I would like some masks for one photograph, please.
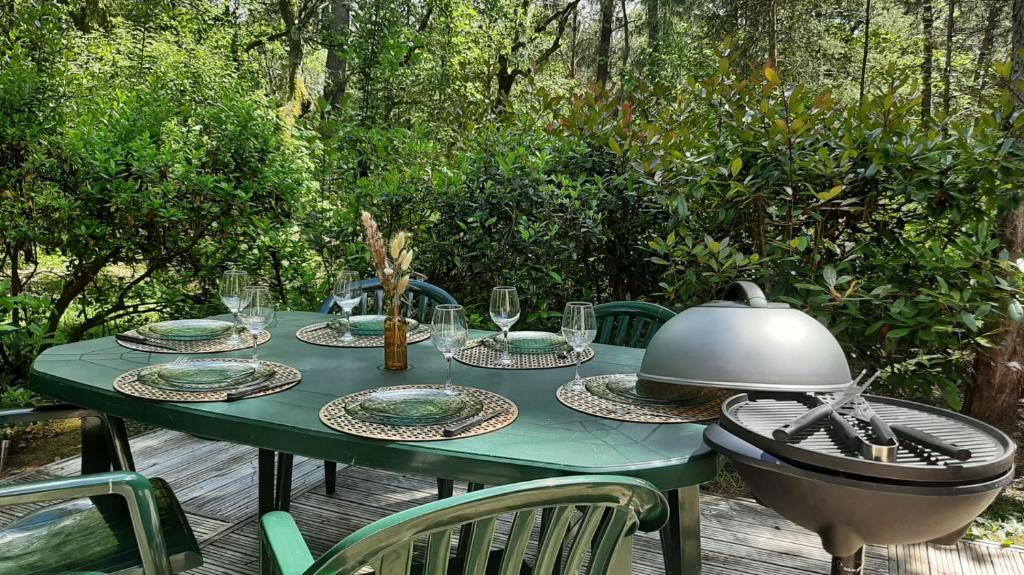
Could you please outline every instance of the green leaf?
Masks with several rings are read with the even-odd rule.
[[[769,83],[774,86],[778,86],[781,82],[779,77],[776,71],[773,67],[769,66],[765,66],[764,70],[764,74]]]
[[[962,405],[959,390],[954,383],[943,381],[939,386],[948,406],[955,411],[959,411]]]
[[[834,289],[836,283],[837,277],[837,273],[835,269],[832,265],[826,265],[822,272],[824,280],[826,284],[830,289]]]
[[[730,171],[734,179],[738,175],[742,168],[743,164],[741,157],[737,157],[732,160],[730,167]]]
[[[617,141],[614,136],[609,139],[609,146],[616,155],[621,155],[622,151],[621,147]]]
[[[963,311],[960,315],[963,322],[972,332],[978,332],[978,327],[977,320],[974,314],[967,311]]]
[[[1020,323],[1024,323],[1024,306],[1018,299],[1014,298],[1008,303],[1008,315],[1012,320]]]
[[[816,196],[819,200],[823,201],[828,201],[838,196],[842,192],[844,188],[844,184],[840,184],[831,188],[829,191],[825,192],[817,193]]]
[[[890,330],[886,335],[887,338],[896,339],[901,338],[911,333],[912,329],[910,328],[900,328],[898,329]]]

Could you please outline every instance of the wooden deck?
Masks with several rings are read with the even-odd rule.
[[[170,431],[156,431],[134,438],[131,443],[139,471],[151,477],[165,477],[173,486],[203,547],[206,565],[189,573],[197,575],[256,574],[256,449],[209,441]],[[816,536],[753,502],[705,495],[702,499],[704,575],[816,575],[829,573],[829,558],[821,548]],[[435,488],[433,479],[399,475],[354,466],[339,470],[338,494],[326,496],[320,462],[296,458],[292,512],[316,555],[362,525],[395,512],[432,500]],[[868,547],[866,575],[1024,575],[1024,550],[963,542],[952,548],[927,545]],[[635,574],[655,575],[663,572],[657,535],[641,535],[636,544]],[[79,462],[75,458],[58,462],[14,479],[28,480],[57,475],[77,475]],[[0,523],[21,510],[0,508]]]

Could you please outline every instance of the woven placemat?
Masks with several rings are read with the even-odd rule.
[[[119,345],[134,350],[153,353],[176,354],[196,354],[226,352],[252,348],[252,335],[246,331],[239,334],[240,343],[234,345],[227,343],[227,338],[220,338],[212,340],[194,341],[161,341],[162,344],[176,349],[170,350],[148,345],[116,340]],[[258,335],[257,345],[262,345],[272,337],[269,331],[264,330]],[[124,335],[138,337],[145,337],[135,330],[131,330]]]
[[[716,419],[719,415],[722,402],[735,393],[729,390],[708,389],[704,402],[669,406],[628,404],[605,399],[594,395],[585,388],[586,382],[603,379],[608,380],[625,376],[635,376],[635,374],[612,374],[582,378],[584,386],[582,390],[571,389],[571,382],[564,384],[557,390],[556,395],[560,402],[574,410],[604,418],[622,421],[645,423],[685,423],[706,421]]]
[[[444,437],[442,428],[455,422],[449,422],[443,425],[397,426],[373,423],[354,418],[347,413],[344,406],[350,402],[359,400],[373,393],[384,390],[424,388],[437,388],[429,385],[405,385],[370,389],[337,398],[323,407],[320,412],[320,420],[330,428],[345,433],[368,438],[398,441],[432,441],[464,438],[480,435],[498,430],[511,424],[518,416],[518,409],[512,401],[502,396],[482,389],[456,386],[459,392],[471,395],[483,403],[480,413],[503,409],[504,413],[469,429],[455,437]]]
[[[497,364],[503,352],[484,344],[479,344],[456,353],[453,357],[461,363],[471,366],[498,369],[524,370],[569,367],[574,366],[576,361],[574,352],[567,352],[565,357],[559,357],[557,353],[511,353],[512,363],[507,365]],[[584,363],[594,358],[595,352],[589,347],[581,356],[580,362]]]
[[[301,328],[296,332],[296,336],[299,340],[316,345],[335,347],[350,347],[359,348],[384,346],[384,336],[361,336],[355,335],[353,341],[346,343],[342,341],[343,333],[326,327],[328,322],[322,322]],[[431,334],[429,326],[421,325],[415,329],[407,333],[407,344],[413,344],[429,339]]]
[[[137,377],[138,373],[153,366],[129,371],[115,378],[113,385],[114,389],[124,394],[150,400],[173,402],[203,402],[224,401],[230,390],[226,390],[207,392],[175,392],[152,387],[138,382]],[[261,363],[275,367],[275,375],[269,380],[278,385],[262,393],[252,395],[243,399],[267,396],[289,389],[299,383],[302,377],[300,372],[295,368],[279,363],[265,361]],[[236,358],[224,358],[223,361],[234,362],[248,362],[251,360]]]

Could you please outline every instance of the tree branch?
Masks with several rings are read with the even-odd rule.
[[[243,49],[244,53],[250,51],[267,43],[279,40],[283,38],[287,35],[287,31],[279,31],[260,39],[255,40],[246,45]]]

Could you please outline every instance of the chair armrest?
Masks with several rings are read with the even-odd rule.
[[[0,410],[0,427],[32,423],[42,421],[88,417],[103,419],[103,415],[98,412],[81,408],[70,404],[61,404],[26,408]]]
[[[279,575],[301,575],[313,564],[314,560],[291,515],[285,512],[275,511],[263,515],[261,519],[261,535],[264,545],[264,552],[274,564]]]
[[[148,575],[172,575],[162,531],[155,496],[150,482],[138,473],[117,471],[26,483],[0,487],[0,506],[97,496],[111,494],[123,497],[128,506],[144,571]]]

